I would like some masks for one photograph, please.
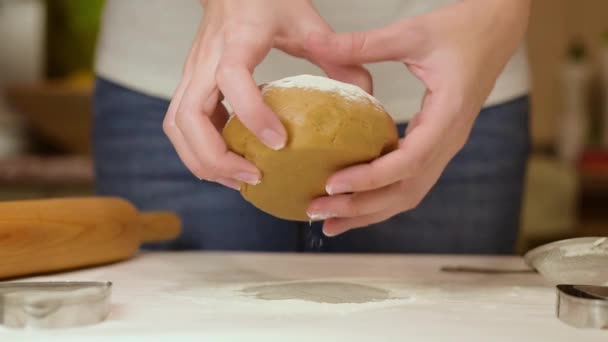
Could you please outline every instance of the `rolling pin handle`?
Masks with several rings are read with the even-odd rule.
[[[142,242],[159,242],[172,240],[178,237],[181,232],[181,221],[175,212],[163,212],[159,211],[157,212],[145,212],[139,215],[142,228],[141,232]]]

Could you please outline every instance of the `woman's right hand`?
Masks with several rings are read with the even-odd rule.
[[[272,48],[277,48],[291,55],[307,59],[322,68],[329,77],[358,85],[371,93],[371,76],[362,66],[342,66],[326,64],[313,59],[303,46],[311,33],[327,33],[333,31],[317,12],[310,0],[203,0],[204,15],[194,42],[185,64],[182,77],[170,105],[162,127],[185,165],[198,178],[217,182],[238,190],[241,182],[256,184],[261,181],[262,174],[252,163],[228,150],[220,133],[229,115],[221,102],[224,96],[234,112],[247,128],[267,146],[276,150],[283,148],[287,140],[287,134],[281,122],[264,102],[261,93],[252,76],[254,69],[266,56]]]

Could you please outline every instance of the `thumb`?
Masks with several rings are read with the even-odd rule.
[[[400,61],[415,53],[421,41],[419,30],[415,29],[409,19],[405,19],[385,27],[359,32],[340,33],[326,32],[311,32],[306,42],[306,49],[317,59],[330,63],[352,65],[386,61]]]

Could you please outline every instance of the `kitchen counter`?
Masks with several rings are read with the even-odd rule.
[[[424,341],[608,341],[608,331],[578,330],[561,323],[555,316],[555,290],[538,275],[531,273],[507,274],[470,274],[441,272],[440,267],[461,265],[516,269],[525,267],[520,257],[509,257],[290,254],[176,253],[143,253],[133,260],[98,268],[56,275],[33,278],[26,280],[57,280],[110,281],[114,282],[112,314],[104,323],[87,327],[49,331],[23,331],[0,328],[0,341],[214,341],[251,340],[311,341],[322,340],[339,341],[375,340]]]

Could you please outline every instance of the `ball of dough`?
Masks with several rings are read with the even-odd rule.
[[[283,79],[267,84],[262,91],[265,102],[278,116],[287,130],[288,142],[283,149],[276,151],[265,146],[233,115],[226,125],[223,134],[229,149],[249,160],[259,168],[263,176],[261,183],[257,185],[242,184],[241,193],[244,198],[263,211],[280,218],[301,221],[309,221],[306,211],[312,200],[326,194],[325,185],[329,177],[337,171],[356,164],[369,162],[397,147],[398,137],[396,126],[390,116],[376,99],[358,87],[319,76],[301,75]]]

